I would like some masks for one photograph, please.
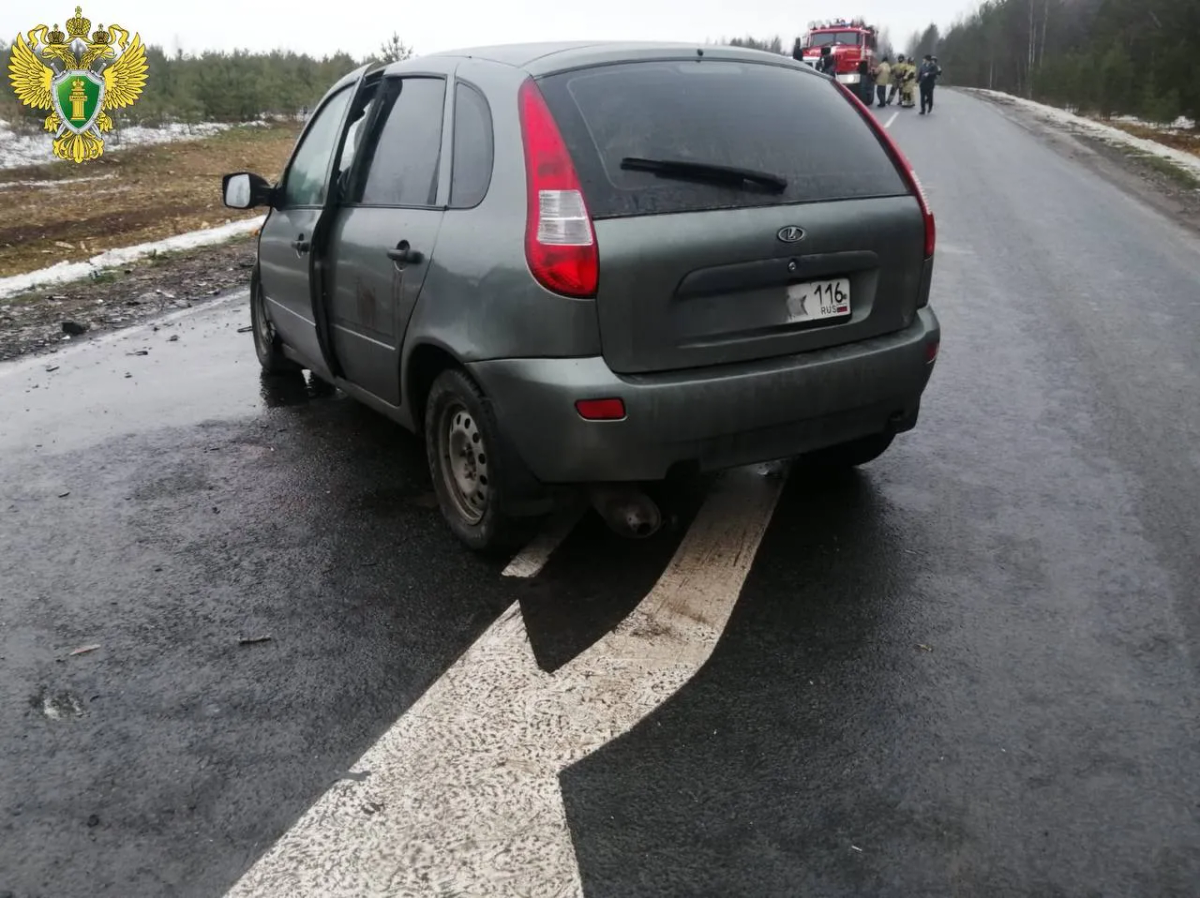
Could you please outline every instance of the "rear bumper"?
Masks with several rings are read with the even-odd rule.
[[[933,311],[926,306],[905,331],[854,344],[767,361],[649,375],[623,376],[613,373],[601,358],[491,360],[467,366],[490,398],[510,446],[535,477],[544,483],[660,480],[678,465],[706,471],[790,457],[889,429],[899,432],[915,427],[920,400],[934,367],[926,357],[927,345],[940,339],[940,327]],[[586,421],[573,407],[577,399],[621,397],[627,416],[620,421]]]

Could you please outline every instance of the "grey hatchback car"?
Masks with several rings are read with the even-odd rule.
[[[331,87],[308,121],[278,184],[244,171],[222,179],[226,206],[267,209],[251,280],[253,338],[260,364],[271,374],[305,369],[425,438],[433,484],[445,519],[459,539],[476,550],[503,545],[527,519],[546,513],[560,489],[661,481],[676,473],[708,471],[803,455],[833,465],[861,465],[881,455],[898,433],[912,429],[939,350],[940,326],[928,303],[935,245],[934,219],[912,168],[869,111],[839,83],[790,58],[741,48],[667,44],[581,42],[477,48],[358,68]]]

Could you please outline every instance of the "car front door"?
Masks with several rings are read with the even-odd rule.
[[[348,107],[361,82],[361,77],[330,94],[318,108],[303,132],[276,192],[274,206],[263,225],[259,242],[259,278],[269,316],[283,342],[315,364],[324,361],[312,298],[312,252],[314,236],[327,204],[333,155],[339,144]]]
[[[346,379],[394,407],[400,404],[400,353],[405,331],[431,263],[445,203],[439,201],[447,78],[434,74],[407,74],[383,79],[350,175],[348,195],[330,225],[328,298],[333,347]]]

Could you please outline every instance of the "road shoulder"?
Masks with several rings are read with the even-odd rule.
[[[98,336],[134,326],[183,308],[190,308],[247,285],[256,254],[253,237],[243,237],[224,244],[152,256],[120,268],[99,272],[95,277],[41,289],[0,300],[0,362],[33,355],[47,355]]]
[[[1166,159],[1147,155],[1130,146],[1116,144],[1061,123],[1045,119],[1008,97],[965,89],[963,93],[986,102],[1007,118],[1062,154],[1084,165],[1121,189],[1194,233],[1200,235],[1200,181]]]

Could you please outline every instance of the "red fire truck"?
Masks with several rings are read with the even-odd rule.
[[[857,93],[869,105],[873,93],[869,77],[864,77],[864,69],[868,73],[874,68],[877,39],[876,29],[860,19],[810,23],[808,32],[794,42],[793,57],[816,67],[822,53],[822,48],[828,46],[834,59],[834,76]]]

